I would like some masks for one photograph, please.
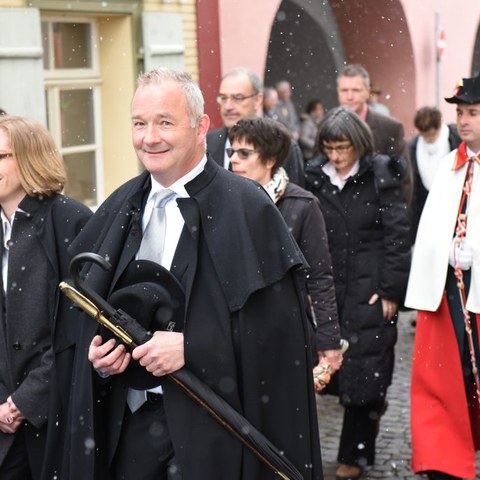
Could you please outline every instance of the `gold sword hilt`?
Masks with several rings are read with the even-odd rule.
[[[65,295],[84,311],[84,312],[113,333],[125,343],[131,346],[136,346],[131,336],[121,327],[115,324],[105,317],[100,309],[88,298],[66,282],[62,281],[59,285],[60,291]]]

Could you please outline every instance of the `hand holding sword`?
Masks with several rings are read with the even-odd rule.
[[[94,298],[96,304],[80,292],[66,282],[61,282],[59,287],[62,292],[78,305],[90,316],[121,339],[123,343],[117,344],[114,338],[104,342],[100,335],[95,336],[90,344],[88,357],[94,368],[103,374],[110,375],[122,373],[126,370],[132,358],[141,364],[149,372],[158,377],[174,372],[184,366],[183,334],[179,332],[163,331],[156,331],[153,335],[139,329],[137,322],[125,312],[116,310],[94,292],[88,292],[90,297]],[[82,260],[94,260],[106,268],[109,264],[101,257],[93,257],[88,254],[83,254]],[[81,285],[81,289],[85,289],[82,282],[78,277],[78,272],[73,268],[71,273],[75,283]],[[134,348],[133,353],[128,351],[125,344]]]
[[[156,331],[151,338],[145,343],[136,347],[130,354],[123,344],[118,344],[113,338],[104,343],[100,335],[95,336],[90,344],[88,357],[94,368],[103,374],[110,375],[122,373],[126,370],[132,358],[137,361],[149,372],[154,376],[159,377],[177,371],[185,365],[184,354],[183,334],[176,332],[166,332]]]
[[[70,273],[79,291],[65,282],[60,283],[60,290],[78,305],[91,317],[112,332],[126,344],[135,348],[135,356],[148,371],[157,375],[163,375],[162,371],[178,368],[165,376],[181,389],[216,421],[241,443],[280,478],[284,480],[302,480],[303,477],[296,467],[257,429],[206,384],[184,367],[178,367],[179,364],[183,365],[183,336],[170,336],[170,332],[156,332],[152,335],[125,312],[114,308],[94,291],[88,288],[79,277],[79,266],[86,261],[92,262],[107,270],[112,267],[103,257],[92,253],[86,253],[75,256],[71,263]],[[128,358],[125,346],[118,346],[118,355],[111,357],[109,363],[112,372],[122,369]],[[167,338],[177,340],[170,343],[173,350],[178,349],[169,362],[163,362],[161,353],[153,345],[157,347]],[[98,348],[97,342],[101,342],[101,336],[93,346]],[[182,348],[177,347],[181,338]],[[111,339],[112,348],[115,340]],[[108,345],[109,340],[103,346]]]

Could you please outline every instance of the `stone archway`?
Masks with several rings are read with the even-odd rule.
[[[337,104],[335,75],[344,63],[361,63],[367,68],[373,82],[380,85],[386,97],[384,101],[389,107],[393,115],[400,119],[406,126],[411,124],[415,110],[416,88],[413,49],[408,26],[400,0],[384,0],[378,3],[367,0],[330,0],[326,2],[313,2],[309,0],[282,0],[272,26],[265,73],[265,85],[271,85],[283,78],[289,79],[294,88],[294,100],[298,110],[302,111],[308,100],[314,97],[322,97],[328,109]]]
[[[311,2],[307,0],[283,0],[279,7],[272,26],[265,71],[264,80],[265,85],[272,86],[281,79],[286,79],[290,81],[294,90],[293,98],[299,113],[303,111],[308,101],[314,98],[320,98],[329,109],[337,103],[335,82],[336,70],[343,61],[343,48],[336,27],[335,20],[326,2]]]
[[[416,109],[416,87],[415,68],[413,48],[408,25],[403,7],[400,0],[385,0],[373,2],[369,0],[353,0],[346,2],[342,0],[329,0],[330,5],[338,26],[345,52],[345,58],[348,63],[360,63],[368,70],[372,82],[380,86],[384,96],[382,100],[390,109],[392,115],[398,118],[406,126],[411,124]]]

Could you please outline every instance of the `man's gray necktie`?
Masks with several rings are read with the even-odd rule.
[[[145,229],[137,257],[139,259],[149,260],[161,264],[165,242],[166,226],[165,204],[168,200],[175,192],[168,189],[164,189],[156,193],[154,205],[150,219]],[[134,413],[146,402],[146,391],[142,390],[137,390],[129,388],[127,395],[127,403],[132,413]]]
[[[144,232],[141,244],[136,258],[149,260],[161,264],[165,241],[166,220],[165,211],[165,204],[170,197],[175,193],[167,188],[156,193],[155,197],[155,201],[151,216]]]

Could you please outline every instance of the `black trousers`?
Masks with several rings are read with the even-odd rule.
[[[5,480],[32,480],[32,476],[30,466],[24,435],[22,430],[20,430],[15,433],[15,439],[4,461],[0,467],[0,479]]]
[[[385,400],[372,403],[365,406],[346,406],[345,409],[338,456],[338,462],[349,465],[357,465],[363,467],[367,465],[373,465],[375,460],[375,444],[379,426],[380,417],[385,407]]]
[[[114,480],[164,480],[176,478],[173,474],[174,467],[169,467],[173,457],[173,450],[167,426],[162,395],[150,395],[150,400],[145,403],[133,415],[127,406],[122,426],[121,436],[113,462],[111,474]]]

